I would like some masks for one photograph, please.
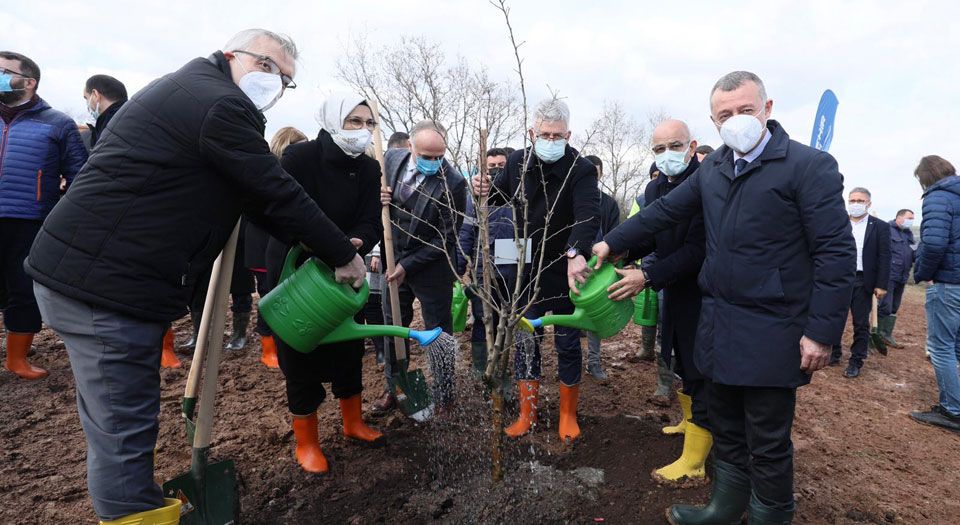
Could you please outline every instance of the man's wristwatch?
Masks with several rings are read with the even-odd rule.
[[[645,269],[641,269],[641,272],[644,278],[644,289],[649,288],[652,286],[649,276]]]
[[[569,259],[573,259],[580,255],[580,251],[575,247],[571,247],[565,252],[565,256]]]

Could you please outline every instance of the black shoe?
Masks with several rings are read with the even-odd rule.
[[[836,366],[840,363],[841,359],[840,357],[831,357],[828,366]]]
[[[860,366],[854,365],[856,364],[850,363],[844,372],[844,376],[848,378],[857,378],[860,374]]]
[[[396,407],[396,399],[392,392],[386,390],[383,395],[379,399],[374,402],[370,411],[371,415],[376,416],[382,416],[392,412]]]
[[[932,407],[931,411],[923,412],[911,412],[910,417],[919,422],[944,428],[960,433],[960,416],[955,416],[949,413],[939,405]]]

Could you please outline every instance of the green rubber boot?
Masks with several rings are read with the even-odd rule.
[[[673,505],[666,510],[666,517],[668,522],[673,525],[706,525],[737,524],[741,523],[741,518],[751,500],[751,485],[747,471],[728,463],[721,461],[716,461],[715,466],[713,490],[709,503],[703,507],[699,507],[688,505]]]
[[[896,323],[897,315],[891,315],[879,319],[878,322],[879,326],[879,330],[886,343],[893,348],[900,349],[904,347],[896,341],[893,335],[893,331]]]
[[[487,347],[485,342],[472,342],[471,344],[472,372],[475,379],[479,379],[482,378],[487,366]]]
[[[791,502],[789,510],[781,510],[766,505],[759,501],[756,494],[752,494],[750,500],[748,510],[748,525],[789,525],[792,521],[795,509],[795,505]]]

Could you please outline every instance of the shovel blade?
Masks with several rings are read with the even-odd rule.
[[[395,385],[398,390],[397,400],[399,408],[405,415],[416,418],[421,421],[427,419],[432,408],[430,391],[422,369],[406,370],[401,366],[394,378]]]
[[[182,503],[180,525],[230,525],[235,523],[237,512],[235,467],[232,459],[202,466],[202,472],[191,471],[164,483],[163,490],[165,497],[179,499]]]

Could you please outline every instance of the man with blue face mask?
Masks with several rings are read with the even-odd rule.
[[[250,29],[233,36],[221,51],[191,61],[177,71],[156,79],[132,97],[116,114],[72,186],[49,215],[33,243],[25,268],[32,278],[43,320],[64,339],[75,379],[80,420],[87,442],[88,486],[96,513],[106,523],[176,522],[181,502],[165,499],[154,479],[154,455],[159,427],[161,346],[170,323],[183,316],[197,280],[209,271],[242,214],[285,242],[300,242],[335,271],[336,279],[359,287],[366,276],[363,261],[348,238],[281,166],[264,139],[264,113],[286,89],[292,89],[297,47],[289,37],[261,29]]]
[[[385,324],[393,324],[394,314],[391,309],[388,287],[390,282],[398,284],[402,325],[409,326],[412,321],[414,298],[419,300],[425,327],[441,327],[448,335],[453,333],[451,312],[452,290],[455,277],[447,257],[455,258],[458,250],[458,234],[466,208],[466,180],[446,159],[446,129],[440,124],[431,120],[423,120],[414,125],[410,132],[410,149],[398,148],[386,150],[384,157],[384,170],[388,186],[381,189],[381,204],[389,207],[393,229],[394,252],[396,260],[394,272],[386,275],[382,287]],[[454,355],[437,354],[428,355],[432,371],[434,400],[441,412],[450,408],[454,400]],[[395,363],[394,338],[384,338],[386,387],[383,396],[374,403],[373,412],[382,414],[392,410],[396,405],[392,382]]]
[[[595,166],[568,144],[571,135],[569,128],[570,111],[565,102],[551,97],[538,105],[529,134],[533,146],[513,153],[508,159],[506,169],[493,181],[477,175],[473,179],[473,188],[476,195],[489,195],[492,205],[512,204],[519,224],[526,222],[533,254],[520,277],[529,282],[539,274],[539,292],[525,315],[530,318],[539,317],[549,311],[558,314],[572,313],[574,308],[567,292],[577,293],[577,283],[584,283],[589,272],[585,257],[588,248],[597,237],[600,225],[600,194]],[[582,354],[579,330],[555,326],[554,336],[557,353],[560,397],[559,436],[562,441],[573,441],[581,435],[577,419],[577,407],[582,368]],[[529,432],[538,419],[537,412],[541,374],[540,342],[543,330],[539,330],[533,349],[518,348],[515,361],[520,413],[516,422],[505,430],[508,436],[516,438]]]
[[[878,306],[878,329],[887,344],[895,348],[904,348],[896,340],[893,335],[897,314],[909,275],[915,259],[915,241],[912,229],[915,216],[914,211],[907,209],[902,209],[897,212],[894,220],[889,221],[890,227],[890,250],[891,254],[890,275],[890,283],[887,289],[887,294],[883,297]]]
[[[6,369],[25,379],[39,379],[47,376],[47,371],[29,363],[27,359],[35,334],[41,330],[41,317],[33,290],[33,282],[24,270],[23,262],[43,220],[61,198],[61,177],[70,185],[88,157],[75,122],[67,115],[51,108],[49,104],[36,94],[41,75],[38,65],[31,59],[19,53],[0,50],[0,288],[6,291],[7,299],[3,305],[3,321],[6,332]]]
[[[665,514],[673,525],[739,523],[747,510],[752,523],[790,523],[794,513],[793,452],[791,437],[797,388],[810,382],[811,374],[827,365],[831,346],[840,343],[856,274],[857,252],[842,198],[842,177],[832,156],[790,139],[781,125],[770,118],[773,106],[758,75],[738,70],[719,78],[710,93],[710,115],[725,145],[704,159],[698,170],[668,194],[649,204],[592,248],[600,261],[627,255],[632,248],[651,242],[658,233],[702,213],[706,238],[704,262],[697,280],[702,293],[694,362],[706,379],[707,411],[714,451],[713,493],[707,506],[672,505]]]
[[[682,434],[684,438],[683,453],[677,461],[654,471],[653,476],[658,483],[674,485],[706,482],[705,462],[712,445],[712,437],[709,430],[706,380],[695,362],[696,333],[701,307],[701,293],[696,281],[705,257],[705,234],[702,212],[654,235],[654,243],[631,247],[628,260],[635,260],[653,253],[654,262],[639,269],[617,270],[624,278],[611,286],[610,298],[620,300],[634,297],[647,287],[663,292],[661,346],[663,362],[678,372],[684,387],[678,392],[682,413],[680,424],[662,429],[666,434]],[[651,147],[660,175],[646,186],[644,202],[648,205],[672,192],[701,166],[696,154],[697,142],[692,139],[688,126],[682,121],[670,119],[659,124],[653,131]],[[609,237],[616,244],[622,236],[629,235],[629,229],[621,228]]]
[[[890,266],[890,228],[880,219],[868,214],[871,203],[871,194],[866,188],[856,187],[849,192],[847,210],[857,250],[856,278],[850,305],[854,337],[850,349],[851,355],[844,376],[848,378],[857,378],[868,354],[868,343],[870,335],[870,315],[874,298],[879,301],[883,299],[889,284]],[[837,344],[833,347],[830,364],[834,365],[840,362],[842,355],[841,345]],[[886,349],[879,349],[882,353],[886,353]]]

